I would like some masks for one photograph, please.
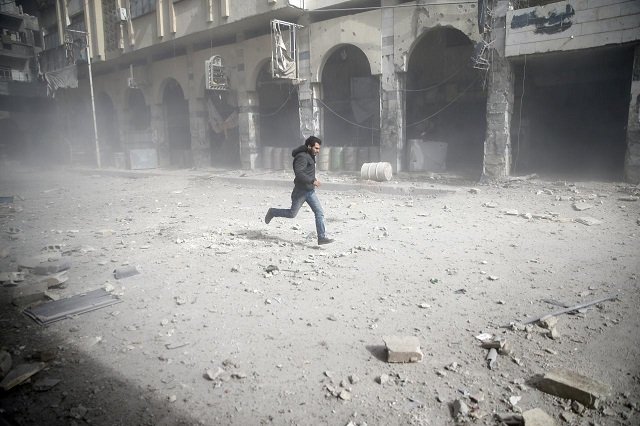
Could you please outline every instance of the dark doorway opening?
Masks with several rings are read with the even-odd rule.
[[[101,157],[101,164],[110,166],[114,164],[114,153],[122,152],[122,147],[118,127],[117,115],[111,98],[105,93],[101,93],[97,96],[96,109],[96,118]]]
[[[612,180],[622,179],[623,174],[633,54],[633,47],[615,47],[573,52],[554,53],[525,58],[516,65],[515,100],[511,131],[514,173],[541,173],[560,178]]]
[[[297,87],[288,79],[273,79],[271,75],[271,65],[268,61],[262,68],[257,79],[257,89],[259,102],[260,124],[260,142],[263,147],[280,147],[293,149],[301,144],[299,112],[299,101]]]
[[[362,50],[355,46],[349,44],[338,46],[326,61],[322,71],[323,132],[325,139],[330,146],[371,148],[370,157],[377,150],[379,156],[380,138],[380,115],[379,78],[372,75],[368,59]],[[359,163],[368,162],[367,158],[362,159],[358,157]],[[358,171],[361,164],[355,164]]]
[[[471,58],[474,53],[474,45],[466,35],[456,29],[448,28],[438,28],[427,32],[416,45],[411,54],[408,66],[406,85],[406,115],[407,119],[405,167],[411,171],[453,172],[476,177],[481,173],[482,169],[486,123],[486,94],[483,88],[481,71],[473,68]]]
[[[205,90],[205,101],[208,117],[208,131],[211,150],[211,161],[212,165],[217,167],[236,168],[240,167],[240,146],[238,120],[238,111],[237,104],[231,92],[224,90]]]
[[[166,85],[163,94],[163,102],[165,118],[166,137],[169,147],[169,157],[170,165],[179,168],[184,168],[192,166],[190,125],[188,100],[185,99],[182,88],[176,80],[170,79]]]

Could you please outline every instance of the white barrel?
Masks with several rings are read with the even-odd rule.
[[[386,162],[379,162],[375,163],[364,163],[361,168],[361,179],[373,180],[382,182],[391,180],[392,176],[392,167],[390,163]]]
[[[262,168],[265,169],[272,169],[273,167],[273,147],[268,146],[263,147],[262,164]]]
[[[272,165],[274,170],[279,170],[283,169],[283,148],[278,147],[274,147],[272,152],[273,158],[272,156],[273,160]]]
[[[325,171],[329,170],[330,159],[331,153],[331,147],[322,147],[319,154],[318,161],[318,169],[321,171]]]
[[[357,147],[344,147],[343,151],[344,155],[344,169],[347,171],[357,171]]]

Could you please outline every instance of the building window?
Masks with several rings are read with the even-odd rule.
[[[131,17],[134,18],[138,17],[156,10],[156,0],[130,0],[130,7]]]

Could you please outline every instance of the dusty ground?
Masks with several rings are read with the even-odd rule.
[[[581,183],[529,180],[477,186],[479,193],[469,192],[470,186],[447,186],[448,192],[436,196],[384,195],[370,192],[321,190],[329,234],[339,240],[331,245],[316,248],[313,216],[306,206],[295,220],[274,219],[268,227],[262,222],[267,207],[288,205],[289,187],[230,182],[226,177],[241,173],[169,172],[153,176],[122,177],[65,171],[16,170],[5,167],[0,170],[0,195],[17,195],[13,210],[3,205],[0,227],[1,271],[15,271],[21,259],[41,255],[45,245],[61,245],[60,255],[73,262],[65,288],[49,290],[60,298],[107,286],[124,302],[43,327],[4,303],[0,315],[1,345],[12,355],[14,364],[36,358],[39,351],[54,350],[55,357],[42,372],[0,396],[1,415],[19,425],[128,425],[223,424],[432,425],[455,424],[448,405],[458,398],[473,408],[473,416],[458,421],[496,425],[494,414],[518,413],[539,406],[562,424],[597,425],[640,424],[640,325],[639,304],[640,202],[619,200],[638,188],[608,183]],[[530,386],[532,378],[555,368],[566,368],[611,385],[612,393],[601,408],[575,414],[569,401],[548,395]],[[551,299],[572,305],[610,295],[619,296],[576,315],[559,315],[557,340],[537,326],[523,332],[502,326],[561,309],[542,300]],[[418,336],[425,356],[421,364],[387,364],[382,354],[383,335]],[[499,357],[496,369],[490,370],[477,337],[482,331],[508,339],[514,354]],[[141,275],[115,280],[113,270],[124,265],[139,265]],[[33,385],[44,377],[62,380],[55,387],[38,393]],[[585,215],[603,223],[590,227],[572,220]],[[397,182],[397,186],[430,188],[433,183]],[[582,199],[593,207],[579,212],[571,206]],[[342,176],[325,178],[338,183],[355,180]],[[476,407],[468,395],[484,395]],[[280,268],[274,273],[264,272],[270,264]],[[204,378],[208,369],[217,378]],[[519,216],[504,213],[515,208]],[[19,227],[17,235],[5,231]]]

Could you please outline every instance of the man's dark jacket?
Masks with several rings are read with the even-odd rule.
[[[293,163],[293,168],[295,175],[294,183],[295,189],[299,189],[309,191],[314,189],[313,183],[315,180],[315,166],[316,162],[315,157],[308,152],[306,145],[303,145],[291,151],[294,158]]]

